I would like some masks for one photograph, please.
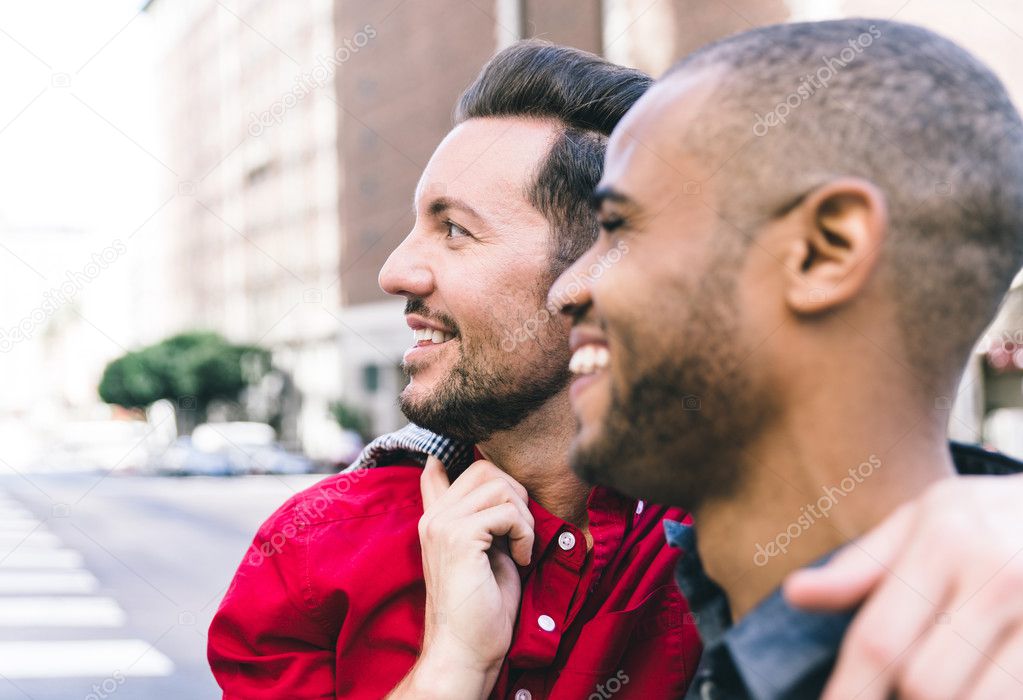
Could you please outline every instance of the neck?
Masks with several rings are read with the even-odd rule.
[[[524,486],[532,499],[553,515],[584,529],[588,524],[586,505],[590,487],[575,475],[569,466],[568,455],[575,428],[567,390],[562,390],[512,429],[495,433],[477,446],[484,456]]]
[[[694,515],[698,528],[701,557],[707,572],[726,592],[736,622],[779,586],[788,573],[812,562],[871,529],[904,502],[918,496],[927,485],[954,474],[943,415],[918,400],[893,396],[893,384],[865,381],[859,387],[883,387],[888,396],[863,397],[868,388],[852,388],[839,402],[833,390],[797,400],[742,454],[744,481],[733,496],[704,504]]]

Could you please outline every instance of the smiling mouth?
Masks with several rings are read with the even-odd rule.
[[[584,376],[594,374],[606,368],[609,364],[610,354],[606,345],[590,343],[579,347],[573,354],[569,363],[569,370],[577,376]]]
[[[439,345],[455,338],[454,334],[428,328],[422,328],[413,330],[414,342],[414,346],[421,347],[431,345]]]

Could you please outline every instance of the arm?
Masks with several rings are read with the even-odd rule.
[[[785,594],[792,604],[811,609],[844,610],[863,604],[847,634],[825,698],[885,699],[893,694],[908,698],[994,698],[1023,697],[1023,476],[954,478],[934,486],[916,501],[907,504],[865,537],[850,545],[823,568],[796,572],[785,584]]]
[[[282,509],[261,528],[238,569],[211,624],[208,641],[208,661],[226,700],[265,700],[287,698],[318,700],[335,698],[335,677],[334,640],[310,614],[299,591],[295,590],[299,560],[304,550],[304,543],[294,528],[286,528],[288,509]]]
[[[510,643],[519,608],[521,584],[515,562],[526,565],[532,556],[534,525],[525,489],[488,461],[477,461],[451,485],[439,460],[429,458],[421,482],[425,514],[419,523],[427,595],[423,650],[412,670],[388,697],[393,700],[406,698],[460,700],[486,698],[494,687]]]

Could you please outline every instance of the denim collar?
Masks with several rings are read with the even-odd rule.
[[[734,626],[726,597],[722,589],[706,576],[696,549],[695,533],[693,527],[671,521],[664,521],[668,543],[684,551],[676,569],[676,579],[692,610],[704,645],[703,657],[687,697],[712,698],[748,697],[758,700],[819,696],[834,664],[844,634],[853,616],[853,612],[837,613],[811,613],[791,607],[784,599],[780,589],[776,590]],[[825,563],[834,552],[815,562],[815,566]]]

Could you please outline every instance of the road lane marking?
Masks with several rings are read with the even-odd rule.
[[[63,569],[77,569],[83,565],[83,557],[78,551],[70,549],[46,549],[24,548],[18,547],[6,555],[0,563],[0,571],[6,571],[11,569],[28,568]]]
[[[119,627],[125,624],[126,614],[113,598],[105,597],[10,597],[0,599],[0,627],[34,628],[39,627]]]
[[[8,518],[4,517],[0,517],[0,532],[11,532],[30,531],[42,525],[38,519],[30,517],[14,517]]]
[[[0,676],[17,679],[46,678],[106,678],[121,674],[125,677],[168,676],[174,671],[174,664],[169,658],[144,641],[137,639],[111,640],[39,641],[0,642]]]
[[[22,547],[29,548],[60,548],[61,542],[57,536],[47,531],[40,530],[30,533],[4,533],[0,532],[0,557],[8,551],[13,549]]]
[[[62,594],[93,593],[99,588],[99,582],[91,573],[85,570],[77,570],[67,571],[59,570],[44,572],[32,572],[18,571],[0,572],[0,594]]]

